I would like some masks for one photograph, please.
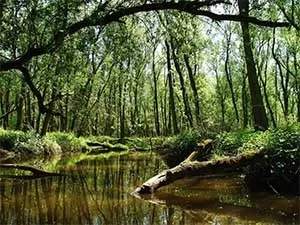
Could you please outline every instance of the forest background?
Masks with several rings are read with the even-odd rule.
[[[42,1],[38,0],[8,0],[0,2],[0,124],[3,128],[37,132],[43,136],[49,131],[74,132],[77,136],[86,135],[104,135],[121,137],[132,136],[167,136],[177,134],[181,131],[192,129],[215,132],[235,130],[252,127],[259,130],[264,130],[300,121],[300,87],[299,40],[300,1],[296,0],[288,1],[277,0],[271,1],[221,1],[143,1],[125,0],[121,1],[65,0]]]

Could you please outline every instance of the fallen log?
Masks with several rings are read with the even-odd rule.
[[[213,174],[223,172],[228,172],[235,171],[252,163],[262,159],[264,157],[264,153],[261,151],[255,152],[243,154],[233,157],[215,160],[205,161],[203,162],[191,161],[196,158],[196,153],[194,152],[184,161],[178,165],[172,168],[163,171],[157,175],[153,177],[148,180],[135,190],[132,194],[137,196],[144,194],[151,194],[161,187],[188,176],[197,176],[207,174]]]
[[[147,152],[151,150],[152,149],[140,147],[135,146],[133,147],[129,147],[125,145],[117,145],[119,144],[114,145],[109,143],[91,142],[86,142],[89,147],[90,151],[88,153],[89,155],[104,154],[102,153],[115,152],[127,151],[140,152]]]
[[[54,176],[60,176],[63,174],[57,173],[49,172],[39,169],[38,168],[26,165],[16,164],[0,164],[0,168],[5,169],[16,169],[20,170],[29,171],[35,176],[37,177]]]

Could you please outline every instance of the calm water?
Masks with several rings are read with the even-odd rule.
[[[18,225],[25,224],[31,225],[36,224],[83,224],[148,225],[152,224],[179,225],[205,224],[209,225],[258,224],[263,225],[268,224],[300,224],[299,211],[299,198],[294,196],[288,197],[280,197],[264,193],[249,193],[243,186],[241,178],[237,177],[225,178],[192,178],[181,180],[169,186],[158,191],[155,195],[141,199],[133,197],[129,194],[139,185],[165,167],[159,158],[149,154],[139,155],[134,155],[112,156],[114,157],[84,160],[72,165],[56,163],[56,170],[67,174],[67,176],[35,179],[26,179],[0,178],[0,224],[14,224]]]

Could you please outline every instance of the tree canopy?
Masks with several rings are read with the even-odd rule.
[[[264,130],[271,126],[300,120],[299,64],[298,59],[299,23],[300,1],[294,0],[289,3],[280,0],[272,1],[250,1],[246,0],[232,1],[220,0],[186,1],[116,0],[112,1],[74,0],[55,1],[27,0],[5,0],[0,3],[0,80],[1,84],[0,93],[1,123],[5,128],[26,129],[33,129],[42,134],[49,130],[74,131],[79,135],[92,133],[123,136],[130,135],[168,135],[187,128],[218,129],[224,130],[250,126]],[[21,77],[17,76],[19,70]]]

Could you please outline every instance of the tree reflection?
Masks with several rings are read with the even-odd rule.
[[[226,191],[222,195],[208,189],[218,184],[202,184],[199,196],[189,196],[197,187],[197,182],[185,183],[179,183],[179,186],[188,186],[187,193],[180,192],[183,196],[172,193],[178,191],[176,188],[164,190],[146,201],[132,197],[129,193],[145,180],[163,169],[163,165],[160,159],[151,154],[140,157],[133,155],[127,155],[81,161],[74,166],[64,168],[63,173],[68,175],[35,179],[0,179],[0,224],[30,225],[35,224],[111,224],[150,225],[163,224],[170,225],[213,224],[221,221],[221,225],[232,224],[246,224],[252,220],[266,224],[279,224],[283,221],[280,216],[270,219],[267,214],[271,215],[270,211],[253,210],[253,209],[232,204],[236,199],[231,199],[228,187],[224,179],[221,183]],[[253,204],[262,207],[259,203],[254,201]],[[293,220],[286,220],[292,224]],[[230,193],[235,191],[229,189]]]
[[[0,219],[0,224],[90,224],[155,224],[159,223],[159,218],[156,213],[162,213],[162,210],[158,211],[157,206],[142,202],[132,197],[129,193],[138,184],[148,177],[154,175],[158,160],[153,160],[153,157],[132,158],[131,156],[118,156],[113,158],[106,158],[82,161],[76,165],[63,171],[68,176],[50,177],[35,179],[18,180],[14,179],[2,179],[0,182],[0,207],[1,212]]]

